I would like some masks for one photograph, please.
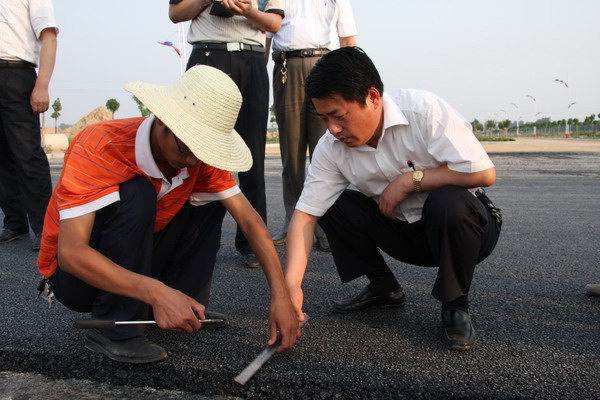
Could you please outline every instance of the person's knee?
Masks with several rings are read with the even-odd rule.
[[[471,209],[470,203],[476,199],[467,189],[457,186],[453,186],[449,185],[438,188],[431,192],[426,201],[423,211],[423,216],[425,220],[442,218],[448,223],[458,223],[464,220],[465,216],[469,214]]]
[[[327,232],[328,229],[341,229],[349,224],[363,224],[368,217],[370,208],[376,206],[375,202],[360,192],[346,189],[339,197],[323,216],[319,218],[319,225]]]
[[[120,201],[121,205],[127,207],[130,214],[142,219],[149,218],[154,219],[156,215],[156,198],[157,194],[154,186],[148,178],[141,176],[137,176],[121,184],[119,188]]]

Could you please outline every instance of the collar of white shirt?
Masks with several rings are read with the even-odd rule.
[[[162,173],[158,167],[152,155],[150,143],[150,132],[154,118],[153,114],[144,120],[140,125],[136,134],[135,147],[136,163],[141,170],[150,177],[163,180],[162,187],[159,194],[159,198],[182,183],[189,175],[187,168],[181,169],[177,175],[169,182]]]

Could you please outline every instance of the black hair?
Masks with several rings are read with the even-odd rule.
[[[305,82],[305,90],[308,97],[321,99],[330,97],[335,94],[340,95],[345,101],[356,102],[362,105],[366,104],[366,99],[368,92],[371,88],[377,89],[382,96],[383,92],[383,84],[376,68],[372,61],[363,50],[357,47],[342,47],[323,56],[313,68]]]

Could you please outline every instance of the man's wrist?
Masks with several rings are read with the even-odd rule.
[[[412,175],[413,187],[413,191],[416,193],[421,193],[423,192],[421,184],[424,176],[424,171],[422,170],[415,170]]]

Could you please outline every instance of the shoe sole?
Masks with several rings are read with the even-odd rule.
[[[332,303],[332,310],[337,313],[344,314],[361,311],[371,309],[383,309],[396,308],[400,308],[405,306],[405,302],[401,302],[403,303],[393,303],[389,304],[375,305],[357,309],[349,310],[343,310],[336,308]]]
[[[1,241],[0,243],[7,243],[15,241],[23,240],[29,237],[29,234],[27,233],[19,235],[18,235],[6,240]]]
[[[447,346],[447,349],[451,351],[467,351],[472,350],[475,346],[475,344],[470,344],[472,345],[463,345],[465,346],[457,345],[451,345]]]
[[[321,251],[322,252],[330,253],[331,251],[331,249],[330,248],[326,248],[319,245],[316,245],[317,250]]]
[[[148,363],[159,361],[167,357],[166,353],[158,357],[143,359],[141,359],[122,357],[106,351],[104,347],[93,339],[89,337],[86,338],[85,348],[93,352],[103,354],[114,361],[126,363],[133,363],[137,364]]]

